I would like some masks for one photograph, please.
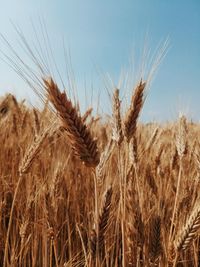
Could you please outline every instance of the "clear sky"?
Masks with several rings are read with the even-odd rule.
[[[118,84],[118,78],[122,69],[128,69],[130,59],[141,52],[144,46],[144,42],[146,42],[153,52],[161,41],[169,37],[170,43],[167,54],[159,67],[147,97],[143,113],[143,120],[174,120],[180,111],[199,122],[200,113],[200,0],[98,0],[33,0],[8,0],[1,3],[0,18],[0,31],[16,49],[23,59],[24,55],[22,49],[17,50],[19,39],[10,20],[20,27],[29,42],[34,41],[31,20],[39,32],[39,16],[43,18],[48,29],[54,55],[61,74],[65,76],[64,65],[65,61],[63,55],[63,38],[66,46],[70,48],[73,67],[78,87],[82,101],[84,87],[93,88],[95,92],[106,91],[103,80],[103,74],[109,73],[115,84]],[[0,60],[0,95],[9,92],[15,93],[19,98],[24,97],[30,102],[34,101],[32,92],[28,87],[4,62]],[[5,46],[0,41],[0,47],[5,53],[9,53]],[[107,106],[102,92],[101,107]],[[146,36],[148,41],[144,41]],[[90,89],[87,94],[91,94]]]

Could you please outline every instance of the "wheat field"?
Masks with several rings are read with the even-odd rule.
[[[171,266],[196,267],[200,266],[200,240],[198,231],[200,227],[200,207],[199,190],[200,182],[199,125],[187,120],[186,116],[181,116],[175,122],[163,124],[151,123],[143,124],[138,121],[145,99],[146,82],[141,79],[133,90],[130,104],[124,115],[121,110],[123,103],[120,98],[120,92],[117,88],[113,91],[112,102],[112,115],[105,120],[101,120],[100,116],[94,116],[91,107],[82,115],[78,106],[72,103],[67,94],[61,91],[52,77],[42,79],[45,102],[43,109],[31,108],[24,103],[16,100],[15,96],[9,94],[2,98],[0,104],[0,221],[0,266],[7,267],[41,267],[69,267],[79,266],[92,267],[110,267]]]

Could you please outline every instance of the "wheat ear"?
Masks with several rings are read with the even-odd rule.
[[[49,99],[58,113],[70,142],[76,156],[79,156],[80,160],[84,162],[86,166],[91,167],[95,167],[98,165],[100,156],[99,153],[96,140],[93,139],[91,134],[89,130],[83,122],[81,117],[78,114],[77,110],[73,107],[72,103],[68,98],[65,92],[61,93],[56,83],[55,83],[52,78],[49,79],[44,79],[45,88],[48,94]]]
[[[185,225],[178,236],[177,237],[174,242],[175,248],[178,251],[186,250],[190,245],[191,243],[195,238],[200,227],[200,207],[198,204],[194,210],[187,221]]]
[[[178,154],[180,158],[184,156],[183,155],[186,153],[186,147],[187,145],[186,141],[187,125],[186,118],[183,116],[181,116],[178,123],[178,133],[176,137],[176,146]]]
[[[149,251],[151,258],[154,261],[156,261],[160,255],[162,251],[161,236],[161,220],[160,216],[156,215],[155,217],[154,215],[151,221],[150,230],[150,236]]]
[[[180,117],[178,127],[178,133],[176,141],[177,152],[178,152],[180,162],[178,178],[176,190],[176,192],[172,217],[170,230],[169,239],[171,239],[173,232],[173,227],[175,219],[175,215],[176,213],[178,200],[181,186],[182,167],[182,159],[184,155],[186,152],[186,133],[187,129],[186,120],[184,116]]]
[[[108,226],[108,222],[111,208],[112,192],[113,192],[111,185],[106,191],[104,197],[102,206],[99,217],[98,237],[98,239],[99,251],[103,251],[104,247],[105,239],[105,234]]]
[[[112,107],[113,124],[112,131],[113,131],[112,135],[112,139],[118,144],[118,146],[122,143],[124,136],[123,137],[122,126],[120,110],[120,107],[121,103],[119,97],[119,89],[115,89],[113,96],[113,109]]]
[[[33,161],[38,155],[41,150],[42,145],[49,135],[52,134],[53,127],[51,124],[51,126],[46,128],[42,133],[41,135],[37,137],[35,141],[34,141],[30,147],[25,153],[24,157],[20,165],[19,170],[20,175],[21,175],[28,172],[31,166]],[[54,130],[55,132],[55,129]]]
[[[131,104],[125,118],[124,125],[124,134],[128,142],[129,142],[131,138],[134,134],[136,130],[137,121],[141,110],[144,102],[144,91],[146,84],[146,83],[141,80],[139,84],[136,88],[132,97]]]

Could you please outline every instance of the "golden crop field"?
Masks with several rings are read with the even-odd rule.
[[[200,184],[199,125],[187,120],[186,116],[181,116],[176,122],[163,124],[150,123],[144,124],[139,122],[139,116],[143,107],[146,87],[145,81],[141,80],[133,90],[129,105],[124,114],[121,110],[123,103],[118,89],[113,89],[112,106],[112,116],[102,120],[100,115],[94,117],[91,107],[82,115],[78,106],[73,103],[66,93],[60,90],[54,79],[48,78],[40,81],[43,86],[44,109],[31,108],[24,103],[16,100],[15,96],[9,94],[1,99],[0,108],[0,265],[4,267],[43,267],[72,267],[76,266],[99,267],[181,266],[185,267],[200,266],[200,240],[199,236],[200,220],[200,209],[199,188]]]

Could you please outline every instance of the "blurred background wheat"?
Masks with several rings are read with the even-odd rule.
[[[19,103],[13,95],[3,97],[0,105],[1,123],[0,133],[1,139],[0,168],[1,172],[0,187],[0,231],[1,235],[0,260],[2,266],[199,266],[199,241],[198,230],[200,225],[199,198],[199,171],[200,167],[199,152],[199,125],[191,122],[182,115],[175,123],[160,125],[155,123],[143,124],[137,122],[144,100],[145,82],[140,81],[133,92],[130,106],[125,114],[121,114],[121,102],[118,89],[113,92],[113,115],[104,122],[92,115],[92,110],[88,109],[82,116],[65,93],[61,93],[53,78],[42,81],[47,95],[47,102],[42,110],[27,107],[23,101]]]

